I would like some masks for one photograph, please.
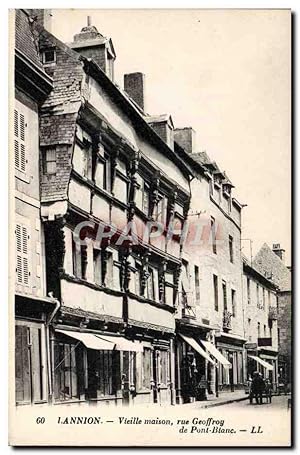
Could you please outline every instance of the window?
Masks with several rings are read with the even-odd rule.
[[[37,403],[46,400],[47,396],[47,373],[46,356],[45,337],[43,332],[43,328],[42,324],[17,321],[15,329],[15,393],[16,403],[28,404],[33,402]]]
[[[101,250],[97,249],[94,249],[93,252],[93,266],[94,274],[94,283],[100,285],[102,285],[102,277]]]
[[[157,351],[158,363],[158,381],[161,386],[167,386],[169,379],[169,352],[165,350],[159,350],[161,351]]]
[[[257,307],[260,308],[259,293],[259,286],[257,283],[256,287],[257,301]]]
[[[214,305],[215,311],[218,311],[218,277],[215,275],[213,275],[213,280],[214,296]]]
[[[92,156],[91,147],[90,143],[85,139],[83,144],[79,141],[76,141],[74,148],[73,156],[72,160],[73,168],[78,174],[87,179],[92,179]]]
[[[199,305],[200,299],[200,284],[199,271],[199,267],[195,265],[194,267],[195,279],[195,291],[196,303],[198,303]]]
[[[250,284],[250,280],[247,276],[247,300],[249,305],[251,302],[251,293]]]
[[[56,151],[53,147],[53,149],[48,149],[46,150],[45,165],[45,173],[49,175],[57,174],[56,173]]]
[[[265,290],[263,287],[263,310],[265,310]]]
[[[149,348],[144,348],[142,355],[142,364],[141,385],[144,390],[145,389],[149,390],[150,388],[150,384],[152,377],[152,367],[151,369],[152,363],[152,350]]]
[[[224,311],[227,311],[227,288],[226,283],[223,279],[222,284],[223,300],[223,307]]]
[[[164,225],[165,225],[166,221],[167,209],[167,199],[165,196],[159,195],[160,198],[156,205],[154,209],[154,213],[153,214],[154,220]]]
[[[56,61],[56,54],[55,49],[47,49],[49,50],[45,50],[42,55],[43,55],[43,62],[44,64],[55,63]]]
[[[110,156],[106,153],[104,155],[105,160],[103,170],[104,174],[103,175],[103,187],[106,191],[111,192],[112,188],[112,175],[111,160]]]
[[[264,337],[268,336],[267,335],[267,332],[266,325],[264,325]]]
[[[173,306],[174,304],[174,276],[173,272],[169,271],[168,273],[168,270],[165,274],[165,303],[168,305]]]
[[[89,349],[87,351],[88,377],[88,384],[89,396],[92,398],[101,398],[107,396],[115,395],[120,388],[120,351],[95,350]]]
[[[88,261],[87,256],[87,246],[85,245],[81,245],[80,249],[81,265],[81,278],[85,280],[87,279],[86,273],[87,269],[87,265]]]
[[[229,250],[230,262],[232,263],[234,262],[233,257],[234,257],[233,252],[233,238],[230,234],[229,236]]]
[[[149,186],[139,174],[137,174],[136,177],[138,185],[139,185],[136,191],[136,199],[135,197],[136,206],[147,216],[151,215],[150,214],[150,188]]]
[[[269,290],[268,291],[268,305],[269,309],[271,305],[271,294]]]
[[[105,254],[102,259],[102,263],[104,263],[102,267],[103,273],[103,283],[105,283],[105,286],[109,288],[114,288],[114,281],[113,277],[114,265],[113,256],[112,252],[110,252],[106,251]]]
[[[261,327],[260,322],[258,322],[257,327],[257,333],[259,339],[261,336]]]
[[[54,385],[54,394],[55,400],[61,401],[65,401],[83,398],[84,390],[83,358],[82,346],[77,342],[62,342],[56,341],[54,347],[54,372],[55,376]]]
[[[149,273],[146,283],[146,298],[151,300],[155,300],[155,296],[154,279],[154,273],[152,268],[150,266],[148,269],[148,275]]]
[[[251,320],[252,319],[248,318],[248,338],[250,342],[252,340],[251,331]]]
[[[216,254],[217,254],[216,239],[216,231],[215,220],[212,216],[211,218],[211,229],[212,245],[213,253]]]
[[[232,316],[235,317],[236,317],[236,291],[232,289],[231,292],[232,308]]]
[[[17,223],[15,232],[16,238],[16,282],[23,285],[28,286],[29,284],[30,271],[29,268],[29,231],[28,227],[23,224]]]
[[[142,273],[142,265],[138,262],[136,260],[135,265],[135,270],[136,268],[135,277],[135,294],[137,295],[141,295],[142,293],[141,283]]]
[[[24,114],[15,109],[14,112],[14,148],[15,168],[24,173],[26,172],[26,166],[27,162],[26,157],[26,129],[27,125],[25,122],[25,118]]]

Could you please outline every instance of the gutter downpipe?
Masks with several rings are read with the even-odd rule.
[[[49,402],[53,403],[54,399],[53,389],[54,387],[54,337],[51,337],[50,341],[50,325],[53,319],[57,313],[61,306],[61,302],[57,299],[52,297],[56,304],[45,325],[46,329],[47,354],[48,385],[49,389]]]

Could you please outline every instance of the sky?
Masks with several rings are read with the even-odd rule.
[[[146,89],[146,111],[151,115],[170,113],[176,127],[192,126],[196,132],[196,151],[206,151],[228,175],[235,186],[233,195],[243,204],[247,204],[242,213],[242,238],[252,240],[253,256],[265,242],[271,245],[278,242],[286,251],[286,265],[291,263],[291,114],[290,15],[288,10],[95,10],[52,10],[52,33],[65,42],[70,42],[86,23],[88,14],[100,33],[112,38],[117,57],[115,63],[115,82],[123,88],[123,74],[138,71],[145,73]],[[249,240],[242,241],[243,253],[250,257]]]

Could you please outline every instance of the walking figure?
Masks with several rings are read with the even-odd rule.
[[[258,404],[262,404],[262,395],[265,388],[265,384],[261,374],[258,372],[253,373],[253,378],[251,386],[250,395],[250,403],[251,405],[253,401],[253,397],[255,397],[257,405]]]

